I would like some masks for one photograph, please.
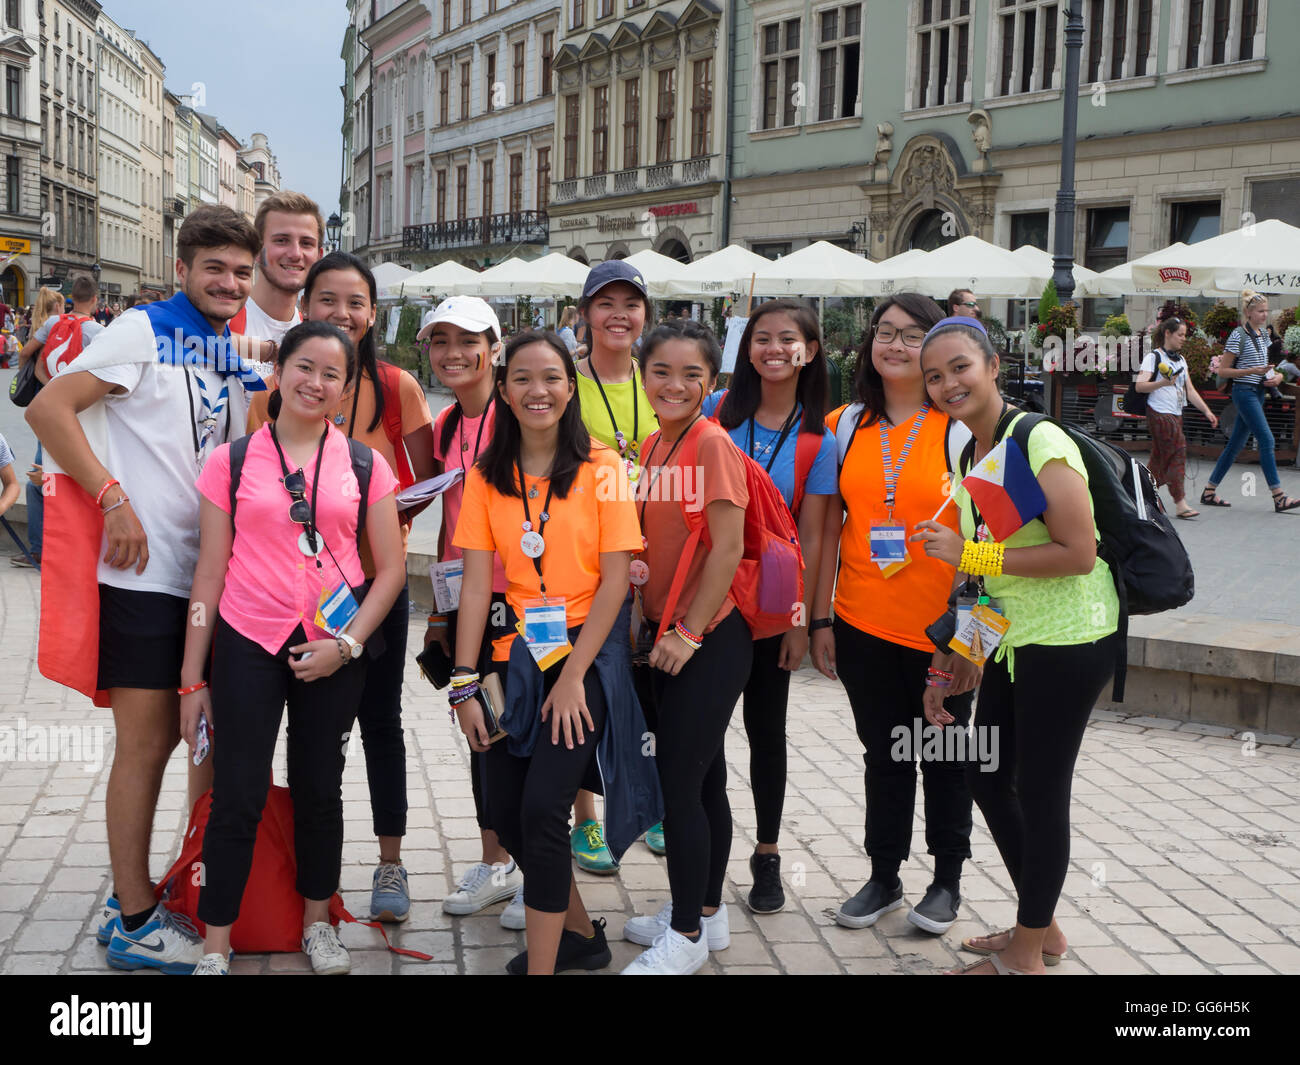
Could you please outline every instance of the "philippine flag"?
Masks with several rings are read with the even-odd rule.
[[[1027,459],[1011,437],[1007,437],[967,474],[961,483],[978,509],[994,541],[1003,542],[1025,524],[1042,514],[1046,507],[1046,499]]]

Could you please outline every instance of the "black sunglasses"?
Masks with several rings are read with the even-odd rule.
[[[289,508],[288,515],[292,522],[303,525],[310,525],[311,509],[305,498],[306,488],[306,478],[303,470],[299,468],[296,472],[288,474],[280,479],[293,500]]]

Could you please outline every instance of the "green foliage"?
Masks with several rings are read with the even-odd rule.
[[[410,372],[420,381],[425,381],[428,375],[427,345],[416,341],[422,311],[417,305],[404,303],[396,307],[382,308],[376,320],[375,329],[381,353],[388,361]],[[393,344],[384,345],[382,337],[386,336],[387,324],[392,314],[401,315]]]
[[[1296,355],[1300,354],[1300,325],[1290,325],[1282,335],[1283,339],[1283,349],[1287,354]]]
[[[1067,330],[1078,331],[1078,323],[1076,306],[1072,303],[1054,305],[1048,312],[1046,318],[1040,322],[1036,329],[1036,342],[1040,347],[1047,336],[1055,336],[1065,341]]]
[[[1187,338],[1181,350],[1182,355],[1188,366],[1189,375],[1195,385],[1213,388],[1214,384],[1214,375],[1211,369],[1211,360],[1221,355],[1224,349],[1221,343],[1213,342],[1195,334],[1191,334]]]
[[[1188,323],[1189,332],[1198,326],[1198,318],[1196,314],[1188,305],[1170,300],[1163,305],[1157,315],[1157,320],[1162,320],[1172,315]]]
[[[1132,330],[1126,314],[1117,314],[1107,318],[1100,332],[1101,336],[1115,337],[1132,335]]]
[[[709,312],[710,323],[713,331],[720,343],[725,342],[726,317],[725,312],[727,300],[723,297],[716,297],[712,300]]]
[[[834,385],[835,375],[831,375],[832,387],[831,392],[828,396],[828,409],[834,409],[839,406],[851,402],[853,374],[856,366],[857,356],[854,352],[836,351],[828,351],[828,363],[838,371],[839,377],[839,390],[838,395],[834,394]]]
[[[1289,329],[1293,326],[1297,324],[1297,308],[1291,307],[1280,312],[1275,323],[1275,329],[1279,335],[1284,337]]]
[[[1218,302],[1206,312],[1202,325],[1204,332],[1209,339],[1224,342],[1235,328],[1239,325],[1239,316],[1236,308],[1222,302]]]
[[[1037,311],[1037,320],[1040,326],[1048,321],[1048,317],[1054,309],[1060,306],[1058,295],[1054,280],[1049,280],[1044,288],[1043,293],[1039,301]]]
[[[1004,324],[1001,320],[991,316],[986,316],[981,320],[992,344],[998,352],[1009,352],[1009,337]]]

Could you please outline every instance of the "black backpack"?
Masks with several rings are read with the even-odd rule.
[[[1191,561],[1166,512],[1151,472],[1130,454],[1071,425],[1063,424],[1043,414],[1026,413],[1016,423],[1011,437],[1028,459],[1030,435],[1036,426],[1046,422],[1057,426],[1078,446],[1086,468],[1096,522],[1100,536],[1097,554],[1110,566],[1119,601],[1118,644],[1112,701],[1122,702],[1127,661],[1128,617],[1177,609],[1193,599],[1194,577]],[[1000,441],[1010,420],[1021,412],[1012,409],[1004,414],[994,435]],[[973,462],[974,440],[962,452],[961,467],[963,474]]]

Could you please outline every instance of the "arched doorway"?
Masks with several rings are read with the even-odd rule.
[[[931,251],[956,240],[958,235],[951,213],[932,209],[921,213],[913,224],[908,239],[908,248],[926,251]]]
[[[584,249],[580,247],[574,247],[569,250],[567,254],[569,258],[573,259],[585,265],[589,265],[589,259]]]
[[[26,278],[18,267],[11,265],[0,274],[0,291],[3,297],[3,302],[16,310],[24,306],[26,302],[27,293]]]
[[[669,239],[660,247],[659,252],[667,257],[682,263],[687,263],[691,262],[691,257],[687,248],[683,245],[681,241],[674,239]]]

